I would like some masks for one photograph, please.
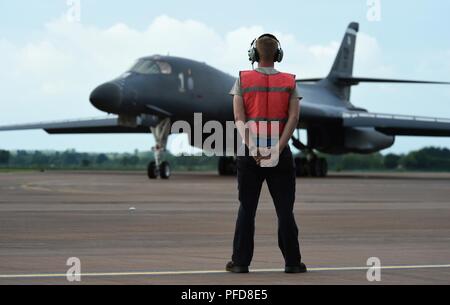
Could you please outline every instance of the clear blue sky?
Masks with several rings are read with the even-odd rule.
[[[130,1],[81,0],[81,19],[77,27],[65,27],[59,20],[69,10],[65,0],[29,1],[0,1],[0,86],[2,94],[0,101],[0,124],[62,119],[101,115],[88,102],[89,91],[96,85],[116,76],[137,57],[164,51],[181,56],[203,58],[209,63],[230,73],[236,73],[239,67],[246,68],[246,53],[236,54],[232,49],[243,50],[258,30],[279,33],[287,40],[286,68],[296,69],[295,74],[306,77],[324,76],[334,56],[329,54],[340,40],[348,22],[359,21],[365,40],[356,56],[355,74],[359,76],[441,80],[450,81],[450,36],[449,1],[403,0],[391,1],[381,0],[381,21],[368,22],[366,0],[326,1]],[[353,90],[353,104],[378,112],[450,117],[450,88],[439,86],[392,85],[361,85]],[[50,136],[41,131],[0,133],[0,148],[13,149],[74,149],[85,151],[128,151],[149,149],[154,141],[147,135]],[[398,138],[396,144],[389,151],[404,152],[427,145],[450,146],[450,139],[410,137]],[[188,19],[200,24],[197,39],[202,39],[202,45],[174,44],[183,39],[178,32]],[[207,53],[219,43],[229,49],[220,59]],[[308,59],[318,48],[324,51],[323,60],[315,62]],[[161,34],[153,42],[151,33]],[[134,43],[142,38],[142,48]],[[241,37],[230,42],[227,37]],[[162,16],[166,16],[166,22],[159,22]]]

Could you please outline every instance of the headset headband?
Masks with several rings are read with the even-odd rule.
[[[268,37],[273,39],[277,41],[279,43],[280,43],[278,39],[273,34],[267,33],[262,35],[256,40],[258,40],[264,37]]]
[[[277,51],[275,55],[274,61],[279,62],[281,62],[283,58],[284,54],[280,41],[273,34],[267,33],[266,33],[253,40],[250,46],[250,48],[248,52],[249,59],[252,63],[252,65],[260,59],[259,56],[258,52],[256,48],[256,44],[258,40],[264,37],[266,37],[270,38],[274,40],[278,43],[278,46]]]

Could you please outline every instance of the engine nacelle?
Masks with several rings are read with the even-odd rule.
[[[337,126],[334,128],[323,128],[321,127],[308,129],[308,146],[324,153],[334,154],[355,153],[367,154],[377,152],[390,147],[395,143],[395,137],[381,133],[373,128],[344,128]]]
[[[365,154],[377,152],[381,150],[386,149],[390,147],[394,144],[395,140],[394,136],[387,135],[378,131],[373,128],[345,128],[345,141],[344,146],[351,152],[361,153]]]

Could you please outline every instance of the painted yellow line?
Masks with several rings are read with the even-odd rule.
[[[228,273],[223,270],[204,270],[202,271],[167,271],[145,272],[116,272],[94,273],[83,273],[79,275],[82,277],[109,277],[132,276],[154,276],[187,275],[223,274]],[[44,273],[42,274],[18,274],[0,275],[0,279],[15,279],[38,278],[57,278],[66,277],[66,274],[59,273],[49,274]],[[431,269],[450,268],[450,264],[444,264],[442,265],[416,265],[394,266],[383,266],[378,269],[383,270],[394,270],[417,269]],[[367,270],[372,267],[363,266],[365,267],[324,267],[308,268],[308,271],[316,272],[335,271],[362,271]],[[281,272],[285,271],[282,269],[255,269],[250,271],[253,273],[260,273]],[[76,276],[76,274],[69,274],[72,276]]]

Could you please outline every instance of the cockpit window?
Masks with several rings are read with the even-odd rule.
[[[137,63],[128,71],[143,74],[171,74],[172,72],[172,68],[170,64],[166,62],[161,61],[157,61],[146,59],[142,59],[137,61]]]
[[[158,65],[162,74],[171,74],[172,72],[172,68],[170,64],[166,62],[163,62],[160,61],[156,62]]]

